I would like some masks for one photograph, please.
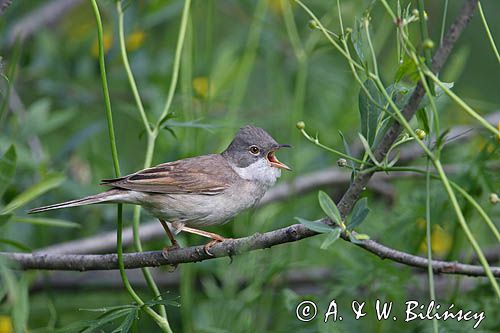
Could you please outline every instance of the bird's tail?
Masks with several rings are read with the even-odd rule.
[[[93,204],[104,203],[110,203],[118,200],[121,196],[120,190],[116,189],[110,189],[108,191],[78,199],[60,203],[44,206],[32,209],[27,212],[30,214],[37,213],[52,210],[80,206]]]

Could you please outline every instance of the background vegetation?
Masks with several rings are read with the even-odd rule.
[[[345,152],[339,129],[357,157],[363,158],[360,134],[360,84],[354,77],[348,62],[328,41],[301,6],[280,0],[234,1],[197,1],[189,9],[177,87],[165,122],[157,123],[164,111],[175,67],[175,54],[184,1],[124,1],[124,38],[130,63],[149,122],[159,127],[152,156],[146,148],[151,138],[133,96],[121,55],[118,12],[114,1],[99,1],[103,25],[103,43],[118,155],[123,175],[149,165],[223,150],[239,127],[249,123],[266,129],[280,142],[293,144],[294,150],[279,152],[280,159],[294,168],[293,173],[285,173],[279,182],[287,182],[308,173],[335,166],[339,156],[313,145],[296,127],[297,121],[304,121],[308,133],[327,146]],[[99,192],[98,180],[115,176],[110,152],[98,59],[97,25],[91,2],[75,2],[65,12],[39,10],[48,4],[15,1],[2,15],[0,43],[1,67],[0,156],[4,156],[0,187],[0,251],[27,251],[116,229],[116,207],[94,206],[57,211],[32,218],[25,215],[28,208]],[[384,331],[407,330],[430,331],[431,322],[377,321],[372,314],[356,322],[350,315],[341,322],[325,324],[319,319],[304,324],[295,318],[295,307],[302,299],[314,300],[322,310],[335,298],[341,309],[350,309],[351,300],[366,300],[370,312],[376,299],[395,301],[396,316],[403,317],[404,301],[412,299],[429,302],[429,286],[426,272],[384,261],[346,242],[337,242],[325,249],[319,249],[326,236],[319,236],[265,250],[193,264],[181,264],[175,271],[168,267],[151,270],[168,305],[166,309],[172,330],[185,332]],[[0,262],[0,331],[51,332],[90,319],[94,325],[101,312],[83,310],[132,304],[132,300],[123,287],[118,273],[74,273],[18,272]],[[391,177],[365,191],[371,213],[357,229],[388,246],[426,257],[426,199],[431,198],[430,207],[433,258],[466,262],[477,260],[441,183],[432,181],[430,193],[426,191],[426,178],[412,174],[408,177]],[[476,13],[439,76],[443,82],[454,82],[453,91],[484,117],[499,111],[500,66],[489,42],[480,16]],[[490,195],[499,189],[498,141],[484,128],[463,141],[451,140],[441,152],[441,163],[451,170],[448,177],[470,193],[498,227],[499,207],[490,202]],[[381,1],[340,1],[343,24],[356,34],[359,20],[369,16],[369,28],[382,82],[389,87],[401,73],[410,88],[416,73],[402,65],[396,28]],[[296,216],[314,220],[324,216],[317,199],[317,190],[242,214],[232,222],[213,230],[233,239],[290,225]],[[435,277],[436,300],[443,304],[487,313],[479,329],[498,332],[498,297],[488,279],[441,275]],[[469,203],[460,197],[458,204],[481,248],[498,261],[498,240]],[[429,36],[438,47],[445,13],[447,27],[462,4],[458,1],[426,1]],[[435,101],[442,131],[461,125],[461,134],[479,124],[445,95]],[[336,2],[315,0],[305,2],[330,32],[341,33]],[[131,318],[132,329],[142,332],[158,329],[153,320],[141,312],[129,309],[101,329],[111,331]],[[500,3],[485,0],[483,7],[491,32],[500,32],[500,21],[495,19]],[[130,274],[134,287],[144,301],[154,299],[138,271]],[[408,35],[423,57],[419,22],[408,24]],[[420,152],[396,165],[425,168],[428,161]],[[470,330],[474,323],[438,322],[443,331]],[[336,202],[349,184],[322,187]],[[178,238],[183,246],[200,244],[206,240],[181,233]],[[360,44],[349,45],[354,59],[369,51],[367,41]],[[159,250],[169,242],[162,238],[144,243],[143,250]],[[124,207],[124,225],[132,225],[134,207]],[[409,18],[417,1],[400,1]],[[15,175],[9,176],[7,163],[15,159]],[[360,60],[372,72],[370,56]],[[44,22],[27,32],[36,17]],[[425,127],[415,119],[410,124],[413,129]],[[398,146],[402,155],[412,144]],[[392,11],[397,11],[397,2],[389,1]],[[153,218],[142,214],[142,223]],[[27,34],[24,39],[15,37],[20,32]],[[52,1],[60,6],[70,1]]]

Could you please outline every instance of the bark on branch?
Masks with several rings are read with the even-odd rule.
[[[236,255],[259,249],[263,249],[278,245],[296,241],[316,235],[316,233],[299,224],[298,224],[261,234],[255,234],[251,236],[227,241],[214,245],[211,249],[213,256],[208,255],[204,250],[204,246],[197,246],[170,251],[166,256],[160,251],[124,254],[123,258],[125,267],[129,269],[145,267],[153,267],[165,265],[176,265],[181,263],[196,262],[216,258]],[[70,270],[84,271],[89,270],[101,270],[118,269],[117,254],[87,255],[72,254],[22,253],[0,253],[2,255],[16,262],[21,269]],[[410,266],[422,268],[427,268],[427,259],[396,250],[385,246],[372,240],[367,240],[357,245],[383,259],[389,259]],[[458,274],[474,276],[481,276],[485,274],[481,266],[462,264],[462,263],[433,260],[432,265],[436,273]],[[491,267],[493,273],[496,277],[500,277],[500,267]]]

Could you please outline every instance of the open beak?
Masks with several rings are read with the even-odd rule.
[[[289,148],[291,148],[291,146],[287,144],[282,144],[272,150],[267,154],[267,158],[271,165],[272,166],[278,168],[286,169],[287,170],[292,171],[292,169],[283,163],[278,160],[275,155],[275,153],[278,149],[286,147]]]

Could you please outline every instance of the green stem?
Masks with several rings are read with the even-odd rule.
[[[463,215],[455,195],[446,175],[442,167],[440,160],[434,160],[433,163],[439,175],[454,209],[459,222],[466,236],[477,255],[479,260],[482,265],[489,280],[498,298],[500,299],[500,289],[496,280],[492,273],[488,263],[480,247],[475,238],[472,234]]]
[[[383,5],[393,21],[394,22],[396,22],[397,19],[395,14],[394,13],[394,12],[387,3],[386,0],[381,0],[382,4]]]
[[[432,267],[432,241],[431,218],[431,209],[430,198],[431,194],[430,181],[430,170],[429,172],[430,161],[431,160],[427,159],[426,172],[426,239],[427,247],[428,271],[428,275],[430,298],[431,301],[436,301],[433,270]],[[434,333],[438,333],[439,332],[437,319],[433,317],[432,321],[433,329]],[[433,309],[433,313],[435,312]]]
[[[246,92],[252,67],[254,63],[261,34],[264,20],[267,10],[267,0],[260,0],[257,4],[249,31],[245,49],[241,62],[240,61],[237,77],[235,81],[235,86],[232,93],[228,108],[228,123],[231,127],[236,120],[239,109]]]
[[[8,111],[11,92],[14,84],[17,72],[18,64],[20,57],[23,43],[22,42],[22,38],[17,37],[15,41],[10,59],[8,71],[6,76],[1,73],[2,77],[6,82],[7,86],[4,96],[0,105],[0,124],[2,123],[3,117],[7,114],[6,109]]]
[[[167,116],[168,116],[173,99],[174,94],[176,89],[179,71],[184,40],[185,38],[191,0],[185,0],[181,21],[177,42],[173,66],[171,81],[164,108],[155,126],[154,133],[157,134],[161,125],[165,121]]]
[[[134,246],[137,252],[143,252],[142,243],[141,243],[139,230],[141,211],[141,206],[135,206],[133,216],[133,240]],[[157,300],[161,300],[162,298],[160,291],[153,278],[150,271],[148,267],[142,267],[141,270],[148,286]],[[146,153],[144,168],[147,168],[151,166],[152,162],[153,153],[155,145],[155,138],[153,135],[149,135],[148,137]],[[160,314],[164,319],[168,321],[165,305],[159,304],[159,310]]]
[[[102,23],[99,11],[96,0],[91,0],[96,20],[98,33],[99,59],[99,65],[101,77],[102,89],[105,105],[105,111],[108,127],[108,133],[110,142],[111,150],[115,173],[116,177],[120,177],[120,169],[118,156],[115,137],[112,115],[110,98],[109,95],[104,56],[103,35]]]
[[[478,2],[478,7],[482,22],[484,26],[487,35],[491,46],[496,57],[498,62],[500,63],[500,55],[495,43],[492,35],[486,20],[481,4],[481,2]]]
[[[394,103],[387,94],[383,85],[379,78],[375,77],[375,81],[387,100],[401,124],[422,148],[427,155],[432,161],[447,192],[460,224],[479,259],[484,269],[486,274],[499,298],[500,298],[500,289],[492,273],[488,263],[485,258],[483,253],[476,240],[469,229],[457,201],[448,179],[441,165],[441,162],[417,136],[407,121]]]
[[[121,1],[116,1],[118,16],[119,37],[120,43],[120,48],[123,64],[125,68],[130,86],[138,109],[143,122],[148,134],[151,134],[152,130],[145,112],[143,104],[129,63],[126,48],[124,33],[124,13],[122,8]]]
[[[303,128],[301,131],[302,135],[303,134],[306,139],[325,150],[329,151],[349,160],[362,164],[364,163],[364,161],[350,156],[346,154],[329,147],[322,144],[321,144],[317,138],[312,138]]]
[[[297,75],[295,83],[292,122],[300,121],[303,117],[304,102],[305,98],[307,83],[308,67],[307,54],[301,42],[294,19],[292,10],[288,0],[281,0],[283,8],[283,16],[288,36],[298,63]]]
[[[425,62],[428,68],[432,68],[432,56],[430,48],[426,47],[425,42],[429,37],[427,23],[425,12],[424,1],[422,0],[418,0],[419,19],[419,23],[422,40],[422,45],[424,50]],[[435,92],[434,85],[429,85],[430,90],[432,94],[429,96],[434,96]],[[427,77],[426,80],[430,80]]]
[[[448,0],[445,0],[445,5],[444,5],[442,21],[441,27],[440,38],[440,45],[442,45],[444,37],[445,30],[446,24],[446,19],[448,8]]]
[[[146,130],[148,134],[148,151],[151,156],[152,154],[152,150],[150,146],[154,147],[154,141],[152,145],[150,143],[152,135],[152,131],[143,106],[140,96],[128,59],[124,35],[124,13],[121,5],[121,1],[117,1],[116,3],[118,15],[120,42],[120,47],[123,64],[125,68],[130,86],[132,90],[136,103],[138,109],[144,124]],[[137,252],[142,252],[142,245],[139,236],[138,227],[140,219],[140,207],[136,206],[134,209],[133,230],[134,244]],[[160,300],[162,299],[161,294],[150,272],[149,268],[141,268],[141,269],[147,284],[156,299]],[[167,320],[165,305],[161,304],[159,306],[160,315]]]
[[[370,51],[372,56],[372,60],[374,69],[374,74],[377,76],[379,76],[378,71],[378,67],[377,63],[376,54],[374,50],[374,48],[372,44],[371,37],[369,31],[369,21],[367,17],[364,18],[363,23],[365,30]]]
[[[482,125],[491,132],[498,137],[500,137],[500,131],[490,124],[482,117],[469,106],[464,101],[445,86],[442,83],[431,71],[426,71],[426,75],[432,79],[452,100],[466,111],[470,116],[474,118]]]
[[[352,61],[352,59],[346,39],[343,23],[342,15],[340,6],[340,2],[341,1],[337,0],[337,7],[341,32],[341,36],[340,39],[342,43],[343,48],[347,56],[348,63],[352,73],[355,79],[360,85],[360,87],[364,92],[368,98],[373,104],[382,109],[384,108],[371,96],[371,94],[359,76],[356,69],[354,60]],[[362,71],[364,72],[365,70],[363,67]]]
[[[459,185],[453,181],[449,180],[450,185],[458,192],[474,207],[490,229],[495,236],[496,240],[500,242],[500,233],[492,221],[483,209],[471,195],[464,189]],[[378,171],[382,171],[386,172],[393,171],[409,172],[413,172],[425,175],[426,171],[418,168],[410,167],[383,167],[381,168],[377,167],[373,167],[375,168],[363,170],[363,172]],[[431,177],[434,179],[440,180],[439,176],[435,174],[431,174]]]
[[[328,31],[321,22],[309,8],[299,0],[295,0],[296,3],[306,11],[306,12],[314,21],[318,26],[323,33],[323,34],[334,47],[348,60],[350,64],[361,71],[365,71],[365,69],[351,57],[349,53],[340,46],[331,36]]]
[[[111,104],[109,94],[106,74],[104,57],[103,36],[102,23],[98,6],[95,0],[91,0],[91,2],[96,20],[98,33],[99,55],[99,64],[101,76],[102,87],[105,103],[105,108],[108,127],[108,132],[116,177],[120,177],[120,170],[115,137],[112,117]],[[123,228],[122,205],[118,203],[117,212],[117,255],[120,275],[125,288],[131,297],[138,305],[143,306],[144,311],[153,318],[153,319],[164,332],[172,332],[167,321],[150,308],[144,305],[144,303],[137,293],[136,294],[127,278],[123,261],[122,232]]]

